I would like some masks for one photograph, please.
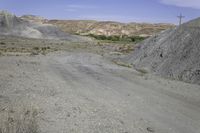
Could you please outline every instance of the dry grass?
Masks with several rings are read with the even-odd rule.
[[[15,109],[8,107],[10,108],[3,109],[0,113],[0,133],[39,133],[39,128],[37,122],[37,114],[38,116],[37,110],[32,108],[30,109],[22,109],[18,107],[17,110],[15,107]]]
[[[141,76],[143,76],[149,73],[148,72],[148,71],[142,68],[138,69],[140,68],[135,68],[139,73],[140,71]]]
[[[132,68],[132,66],[133,65],[129,64],[119,61],[117,61],[113,60],[113,63],[117,64],[117,65],[125,67]]]

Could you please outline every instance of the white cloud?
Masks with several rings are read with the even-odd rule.
[[[160,0],[160,2],[164,4],[177,6],[180,7],[188,7],[198,9],[200,9],[200,0]]]

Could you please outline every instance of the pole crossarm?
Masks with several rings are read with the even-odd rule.
[[[181,14],[178,16],[177,16],[179,19],[179,27],[182,23],[182,19],[186,17]]]

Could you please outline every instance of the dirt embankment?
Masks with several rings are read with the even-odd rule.
[[[182,25],[179,27],[167,30],[158,35],[156,35],[138,44],[135,48],[134,52],[122,60],[131,64],[136,68],[141,69],[155,73],[164,77],[171,78],[191,83],[200,84],[200,47],[199,43],[200,41],[200,37],[199,39],[200,33],[199,31],[200,27],[200,19],[198,18]]]

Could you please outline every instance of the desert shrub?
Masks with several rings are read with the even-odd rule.
[[[5,45],[5,42],[0,42],[1,45]]]
[[[39,52],[37,51],[31,51],[30,55],[33,56],[39,55]]]
[[[42,50],[43,51],[47,50],[47,47],[43,47],[41,48]]]
[[[88,36],[92,37],[98,40],[108,40],[108,37],[104,35],[99,35],[89,34]]]
[[[33,47],[34,50],[39,50],[41,48],[37,47]]]
[[[135,68],[136,70],[142,74],[147,74],[148,72],[148,71],[142,68]]]
[[[122,62],[113,60],[113,63],[117,64],[117,65],[125,67],[132,68],[132,66],[133,65]]]
[[[112,42],[113,41],[120,41],[120,37],[118,36],[110,36]]]
[[[143,39],[147,39],[145,37],[135,36],[129,38],[132,40],[130,41],[135,42],[139,42],[145,40]]]
[[[80,33],[76,32],[77,33],[73,33],[76,35],[80,35]]]
[[[107,37],[103,35],[98,35],[94,37],[97,39],[100,40],[107,40]]]

